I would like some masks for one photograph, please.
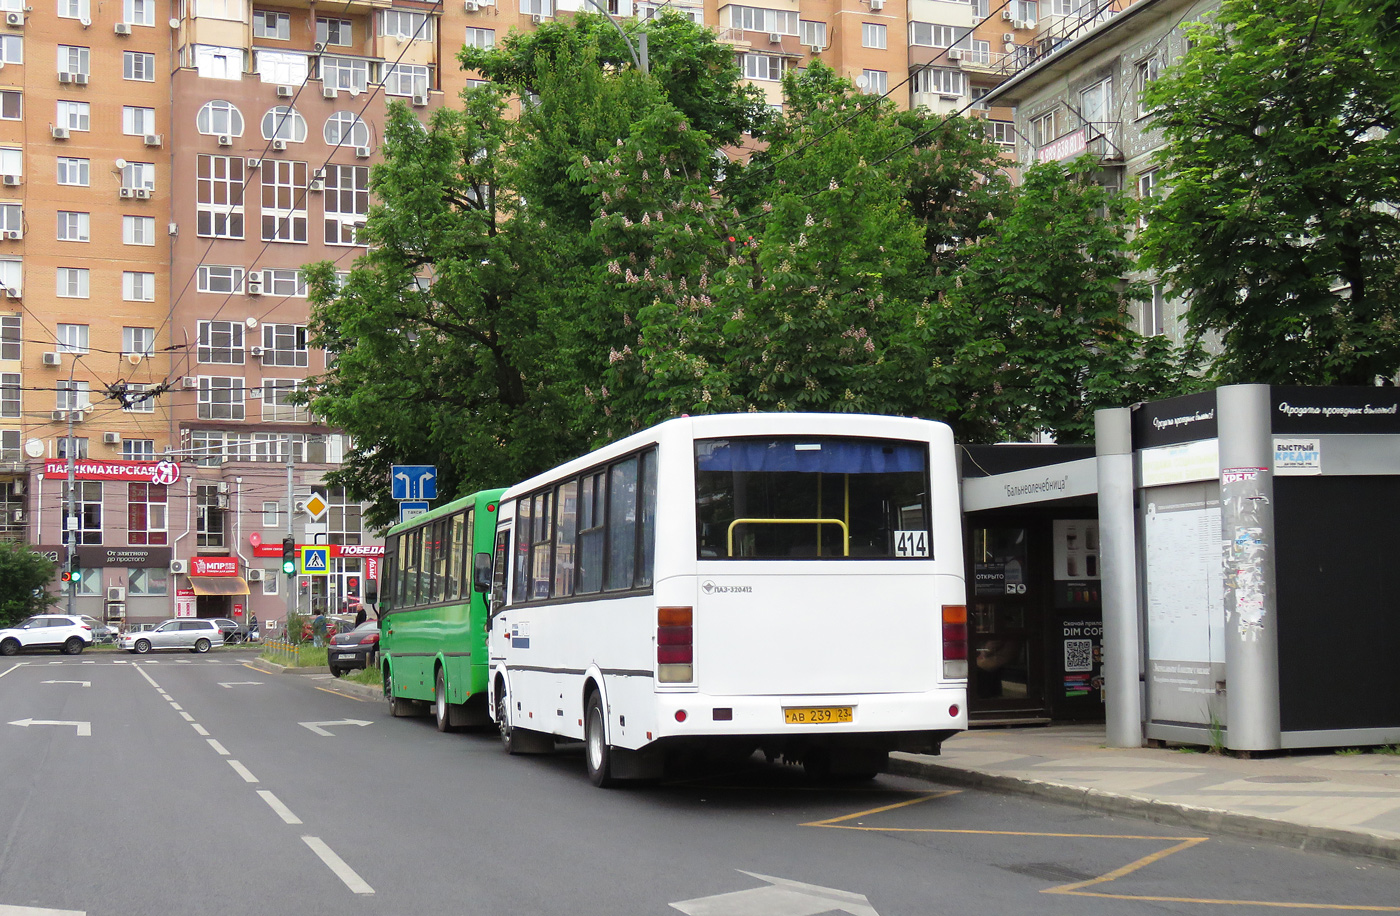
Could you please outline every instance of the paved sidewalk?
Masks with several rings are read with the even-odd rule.
[[[1108,749],[1102,724],[972,730],[946,742],[941,756],[894,754],[891,771],[947,783],[1021,793],[1098,810],[1187,826],[1202,831],[1262,839],[1290,846],[1372,856],[1400,862],[1400,754],[1301,752],[1250,760],[1170,749]]]

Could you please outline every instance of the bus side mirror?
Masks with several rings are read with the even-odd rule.
[[[476,591],[485,593],[490,591],[492,583],[492,555],[487,552],[477,552],[474,557],[473,578],[473,586]]]
[[[373,580],[366,580],[364,587],[364,602],[371,605],[377,605],[378,599],[377,582]]]

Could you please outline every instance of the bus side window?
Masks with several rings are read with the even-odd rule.
[[[490,607],[490,612],[493,616],[504,610],[506,605],[506,587],[509,563],[511,533],[509,529],[503,529],[497,533],[495,547],[495,554],[491,584]]]

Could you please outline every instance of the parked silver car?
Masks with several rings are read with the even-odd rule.
[[[149,631],[124,633],[121,638],[121,647],[135,654],[145,654],[155,650],[184,648],[192,652],[203,653],[214,647],[224,645],[222,632],[216,622],[210,619],[180,618],[165,621]]]

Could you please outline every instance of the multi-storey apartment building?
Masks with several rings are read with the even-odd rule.
[[[363,248],[358,232],[369,212],[368,168],[379,156],[388,102],[400,100],[425,116],[471,83],[455,59],[463,44],[488,48],[511,32],[600,5],[612,16],[651,19],[664,7],[711,26],[731,46],[746,77],[778,106],[782,74],[820,59],[869,93],[888,94],[900,107],[981,113],[998,143],[1013,143],[1009,109],[987,109],[981,97],[1015,70],[1058,45],[1067,21],[1110,14],[1115,7],[1085,7],[1073,0],[666,0],[334,0],[0,0],[0,497],[0,537],[25,539],[63,559],[67,518],[80,567],[74,599],[78,611],[147,621],[177,612],[278,619],[287,607],[333,607],[372,575],[377,544],[361,522],[360,507],[322,481],[351,443],[287,400],[306,378],[326,369],[325,355],[309,346],[303,264],[329,258],[348,269]],[[288,581],[279,572],[281,539],[290,532],[299,543],[331,543],[336,549],[331,576]]]

